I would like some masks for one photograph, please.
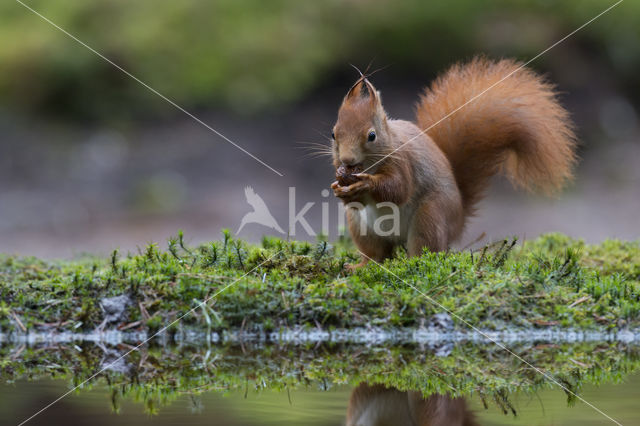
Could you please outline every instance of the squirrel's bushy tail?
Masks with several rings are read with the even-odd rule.
[[[465,212],[471,214],[493,175],[503,170],[514,184],[529,189],[539,189],[548,193],[558,190],[572,174],[572,169],[576,159],[575,152],[576,140],[568,113],[558,102],[553,86],[527,68],[518,69],[522,64],[509,60],[492,61],[478,56],[469,63],[455,65],[434,81],[430,88],[425,89],[417,108],[417,124],[434,140],[450,161],[463,200]],[[469,101],[469,103],[445,119],[438,123],[443,118]]]

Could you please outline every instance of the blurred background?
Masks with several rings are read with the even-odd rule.
[[[309,143],[326,143],[342,97],[358,75],[350,65],[386,67],[372,78],[391,117],[411,119],[419,91],[449,65],[479,53],[527,61],[611,5],[613,1],[580,0],[454,1],[330,0],[321,2],[238,0],[195,1],[147,0],[24,0],[31,7],[284,174],[276,175],[15,1],[0,3],[0,252],[68,259],[86,252],[101,254],[118,247],[129,251],[152,241],[162,242],[182,228],[191,243],[218,238],[224,226],[235,232],[242,216],[250,210],[243,189],[250,185],[265,201],[280,224],[287,229],[289,187],[296,187],[296,211],[313,201],[305,217],[319,232],[323,203],[329,203],[331,233],[337,232],[337,202],[321,193],[334,180],[329,158],[311,158],[303,148]],[[497,179],[459,245],[463,247],[484,233],[483,242],[514,235],[529,239],[543,232],[558,231],[593,242],[607,238],[640,239],[640,145],[638,113],[640,104],[640,2],[628,0],[530,64],[557,84],[579,130],[581,160],[574,183],[556,200],[516,192],[502,179]],[[239,235],[254,241],[274,230],[250,224]],[[295,238],[312,238],[299,225]]]

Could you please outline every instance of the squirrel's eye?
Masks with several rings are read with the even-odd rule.
[[[376,138],[376,134],[373,130],[368,133],[368,141],[371,142],[375,140]]]
[[[331,135],[331,137],[334,141],[335,139],[335,134],[332,130]]]

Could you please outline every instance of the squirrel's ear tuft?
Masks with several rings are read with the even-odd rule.
[[[376,100],[378,96],[378,93],[374,86],[363,76],[353,85],[347,94],[345,98],[349,100],[354,100],[358,98],[369,99],[372,101]]]

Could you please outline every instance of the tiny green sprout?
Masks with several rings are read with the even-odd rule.
[[[230,241],[232,240],[231,233],[232,232],[228,229],[226,228],[222,230],[224,245],[224,249],[226,250]]]
[[[114,249],[111,255],[111,264],[112,270],[114,274],[117,273],[117,269],[118,253],[118,249]]]
[[[191,255],[192,255],[192,253],[186,246],[184,240],[184,234],[182,230],[179,230],[178,233],[178,239],[180,247],[187,253]]]

